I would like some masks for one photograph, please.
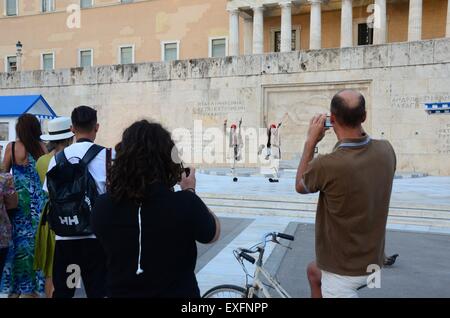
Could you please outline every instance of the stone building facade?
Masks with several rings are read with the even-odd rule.
[[[372,137],[389,139],[398,154],[398,170],[424,172],[434,175],[450,175],[450,116],[446,114],[428,115],[423,108],[426,102],[450,102],[450,39],[441,39],[367,46],[238,56],[221,58],[183,60],[179,61],[64,69],[49,71],[40,70],[9,73],[0,73],[0,95],[43,94],[59,115],[69,115],[74,106],[85,104],[94,106],[98,110],[101,124],[99,142],[112,147],[119,139],[123,129],[135,120],[145,117],[160,121],[172,131],[183,128],[193,132],[199,123],[203,129],[222,129],[224,118],[236,123],[242,117],[244,130],[263,126],[264,115],[274,123],[284,118],[282,133],[282,151],[284,160],[297,159],[304,143],[309,118],[315,113],[328,111],[331,96],[340,88],[356,88],[366,96],[369,117],[364,127]],[[320,145],[319,152],[327,152],[331,150],[336,140],[330,131]],[[206,135],[200,137],[200,155],[210,142]],[[247,145],[247,152],[255,150],[258,144]],[[224,164],[207,162],[196,166]]]
[[[0,0],[0,71],[49,69],[135,63],[177,59],[187,59],[282,51],[345,47],[441,38],[450,35],[448,0],[126,0]],[[23,45],[23,55],[16,57],[16,44],[19,40]],[[369,29],[366,22],[374,22],[379,28]]]

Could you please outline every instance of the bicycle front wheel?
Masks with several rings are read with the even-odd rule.
[[[242,287],[234,285],[219,285],[209,290],[204,294],[202,298],[247,298],[247,290]]]

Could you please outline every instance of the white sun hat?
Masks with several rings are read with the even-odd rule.
[[[71,130],[71,119],[67,117],[59,117],[48,122],[48,134],[41,135],[41,140],[46,141],[53,141],[62,140],[70,138],[74,136],[74,134]]]

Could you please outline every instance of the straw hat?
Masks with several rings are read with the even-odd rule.
[[[41,135],[41,140],[46,141],[51,141],[62,140],[70,138],[74,136],[74,135],[70,128],[71,128],[71,119],[67,117],[59,117],[48,122],[48,134]]]

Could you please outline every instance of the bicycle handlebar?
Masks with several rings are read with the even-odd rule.
[[[294,236],[288,234],[276,232],[267,233],[263,236],[263,240],[259,244],[255,245],[249,249],[242,248],[238,248],[233,250],[233,254],[241,265],[246,275],[246,280],[250,276],[242,259],[244,259],[252,264],[256,264],[256,259],[248,254],[259,253],[257,267],[259,266],[262,267],[264,253],[267,242],[272,242],[278,244],[287,248],[291,248],[280,243],[277,238],[287,239],[286,240],[294,241]]]
[[[239,256],[245,259],[251,263],[254,264],[256,262],[255,258],[254,258],[251,256],[242,251],[242,252],[239,253]]]
[[[282,233],[277,233],[277,237],[292,241],[294,241],[294,236]]]
[[[277,237],[292,241],[294,241],[294,236],[282,233],[276,232],[269,232],[271,233],[267,233],[263,236],[262,241],[258,246],[251,249],[246,249],[240,248],[240,250],[251,254],[256,253],[260,251],[260,249],[265,249],[266,243],[270,241],[266,240],[270,237],[272,242],[279,244],[279,243],[276,239]]]
[[[256,250],[252,250],[243,248],[238,249],[242,252],[246,253],[247,254],[253,254],[258,252],[257,248]]]

